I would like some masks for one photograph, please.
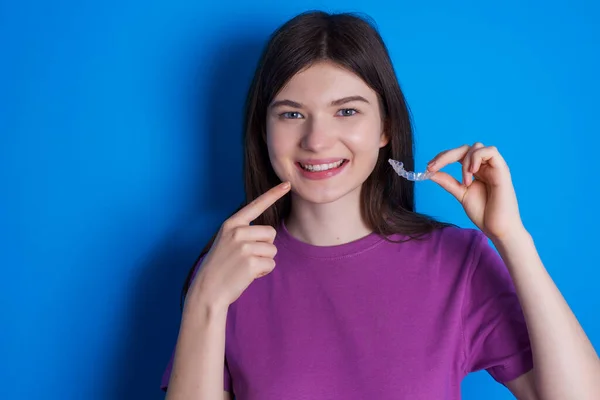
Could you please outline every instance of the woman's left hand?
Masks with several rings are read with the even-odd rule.
[[[462,205],[467,215],[476,226],[492,240],[496,239],[501,240],[509,235],[524,230],[523,224],[519,213],[517,200],[509,169],[505,161],[496,148],[492,146],[486,147],[480,143],[476,143],[472,146],[466,145],[442,152],[432,159],[428,165],[428,171],[435,172],[431,179],[452,194]],[[460,162],[462,166],[462,183],[447,173],[439,171],[444,167],[452,162]]]

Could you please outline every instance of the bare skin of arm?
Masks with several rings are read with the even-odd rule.
[[[197,398],[198,399],[232,399],[231,393],[223,391],[223,369],[225,345],[225,331],[227,310],[197,302],[189,301],[184,311],[175,353],[174,362],[166,398],[168,400]]]
[[[227,312],[229,308],[253,281],[270,273],[275,267],[274,257],[277,251],[274,242],[276,231],[272,226],[250,225],[262,213],[290,190],[290,183],[283,183],[271,189],[243,208],[224,222],[190,286],[185,302],[166,399],[171,400],[218,400],[229,399],[233,396],[224,390],[224,368]]]
[[[436,173],[431,179],[449,192],[460,202],[470,220],[491,239],[506,265],[514,283],[527,325],[533,356],[534,369],[506,385],[516,397],[522,400],[600,400],[600,360],[593,347],[567,303],[545,268],[538,253],[532,237],[525,228],[521,219],[516,195],[508,166],[496,147],[476,143],[472,146],[466,145],[440,153],[429,163],[428,170]],[[439,169],[454,162],[462,163],[463,181],[461,182]]]

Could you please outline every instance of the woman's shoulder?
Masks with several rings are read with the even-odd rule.
[[[495,250],[490,244],[488,237],[479,229],[472,228],[446,227],[436,232],[437,238],[435,242],[435,253],[440,254],[442,260],[447,261],[451,260],[464,268],[471,270],[483,260],[485,264],[489,260],[496,261]]]
[[[462,245],[467,246],[472,245],[484,239],[485,235],[480,230],[472,228],[467,228],[455,226],[450,226],[438,229],[437,232],[440,241],[453,245]]]
[[[410,271],[415,271],[414,276],[420,277],[424,276],[440,284],[447,283],[449,287],[459,282],[468,280],[481,255],[485,253],[486,237],[480,230],[453,226],[445,226],[434,230],[426,235],[406,241],[397,241],[393,239],[403,239],[403,235],[393,235],[388,243],[378,247],[377,251],[381,252],[380,259],[387,257],[391,264],[400,263],[402,273],[410,275]]]
[[[487,244],[487,238],[480,230],[472,228],[465,228],[452,225],[437,228],[427,234],[409,241],[415,253],[425,253],[434,258],[445,263],[454,261],[461,265],[467,264],[477,256]],[[393,236],[400,238],[397,234]]]
[[[416,243],[420,243],[429,246],[437,247],[468,248],[479,244],[487,238],[485,236],[480,230],[472,228],[465,228],[454,225],[448,225],[442,227],[436,228],[427,233],[416,236],[412,236],[401,234],[393,235],[389,238],[393,240],[403,241],[411,239]]]

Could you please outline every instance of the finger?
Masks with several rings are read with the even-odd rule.
[[[450,150],[446,150],[439,153],[429,161],[427,165],[432,165],[436,163],[438,159],[449,151]]]
[[[463,184],[467,186],[471,185],[473,181],[473,174],[472,170],[473,160],[473,155],[476,151],[476,150],[484,147],[483,143],[477,142],[469,149],[468,154],[466,154],[462,163]]]
[[[231,217],[230,220],[235,221],[237,225],[248,225],[257,218],[267,209],[288,192],[291,186],[289,182],[283,182],[258,197],[240,210]]]
[[[251,268],[251,272],[256,279],[264,276],[272,272],[275,267],[275,262],[273,258],[259,257],[255,257],[252,262]]]
[[[243,251],[247,253],[248,256],[256,257],[267,258],[273,259],[277,253],[277,247],[271,243],[261,242],[248,242],[244,244]]]
[[[262,242],[273,243],[276,235],[276,231],[274,227],[263,225],[241,225],[233,229],[231,234],[234,240],[238,242]]]
[[[500,154],[495,146],[490,146],[481,148],[473,152],[472,159],[473,159],[472,164],[471,170],[473,174],[477,173],[480,169],[483,164],[488,164],[492,167],[499,167],[504,166],[505,162],[503,158]]]
[[[438,172],[429,179],[434,181],[451,194],[460,202],[462,203],[462,201],[466,192],[467,188],[463,185],[457,180],[449,174],[444,172]]]
[[[462,161],[465,156],[468,152],[471,146],[467,145],[463,145],[463,146],[450,150],[445,151],[439,154],[430,161],[427,168],[430,172],[435,172],[447,165],[454,162]]]

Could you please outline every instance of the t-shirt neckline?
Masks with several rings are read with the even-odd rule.
[[[370,249],[384,240],[382,236],[374,232],[372,232],[363,237],[350,242],[337,245],[327,246],[318,246],[304,242],[293,236],[288,230],[283,219],[277,231],[276,243],[282,245],[298,254],[312,258],[336,258],[352,256]]]

